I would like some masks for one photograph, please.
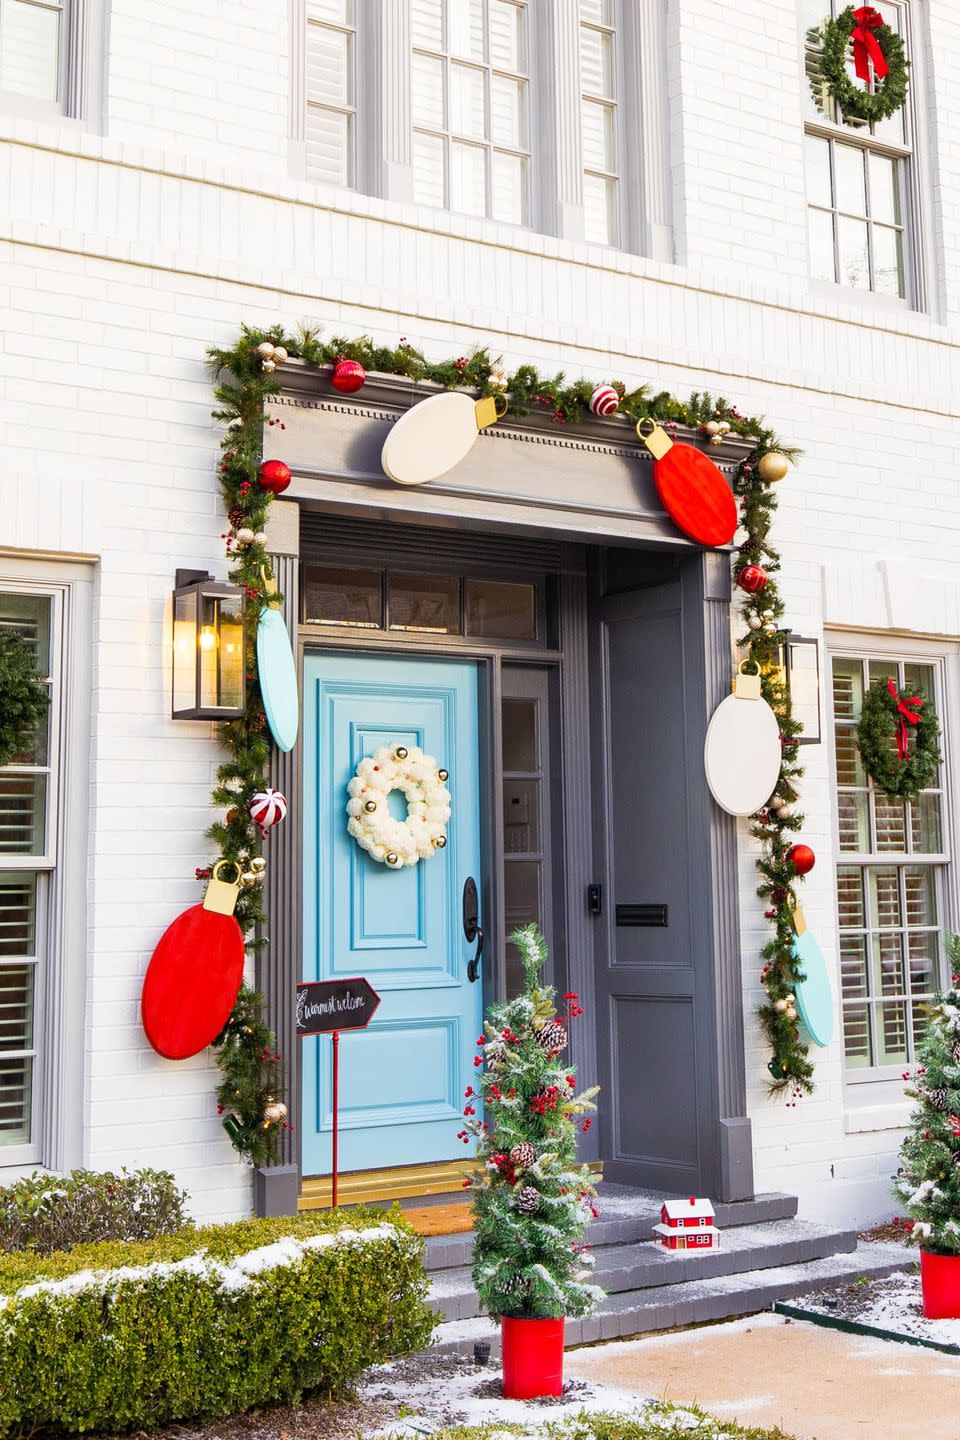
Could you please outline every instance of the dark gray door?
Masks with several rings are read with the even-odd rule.
[[[600,1069],[604,1091],[600,1110],[601,1148],[607,1179],[679,1192],[711,1191],[715,1178],[715,1080],[711,1083],[712,948],[703,938],[709,931],[709,848],[696,838],[703,829],[702,725],[690,720],[703,708],[702,669],[700,695],[689,694],[681,583],[599,599],[593,611],[592,687],[596,702],[594,732],[595,836],[604,893],[597,937],[596,996]]]

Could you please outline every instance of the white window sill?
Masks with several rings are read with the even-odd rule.
[[[10,1185],[22,1179],[28,1178],[36,1174],[54,1177],[56,1173],[37,1163],[14,1163],[6,1164],[0,1163],[0,1188]]]
[[[870,1103],[873,1097],[866,1095],[851,1102],[848,1090],[844,1118],[844,1132],[852,1134],[906,1129],[909,1123],[912,1106],[910,1101],[902,1097],[898,1101],[882,1100],[879,1095],[875,1097],[877,1103]],[[878,1082],[878,1087],[882,1088],[884,1082]]]

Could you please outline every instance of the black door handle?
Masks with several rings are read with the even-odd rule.
[[[484,944],[484,932],[479,923],[479,897],[475,879],[469,875],[464,884],[462,901],[463,915],[463,930],[466,940],[470,943],[477,940],[477,950],[467,965],[467,974],[469,982],[474,983],[479,979],[480,965]]]

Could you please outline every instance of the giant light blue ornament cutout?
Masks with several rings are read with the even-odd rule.
[[[296,742],[299,723],[299,702],[296,669],[288,632],[276,598],[277,590],[276,582],[264,574],[264,583],[268,596],[268,603],[261,613],[257,627],[256,644],[258,675],[262,701],[269,729],[276,745],[282,751],[289,752]]]
[[[811,1039],[820,1047],[828,1046],[834,1035],[834,1010],[833,997],[825,960],[819,944],[807,927],[801,907],[795,903],[792,913],[795,934],[792,947],[797,966],[805,978],[796,984],[796,1005],[799,1016]]]

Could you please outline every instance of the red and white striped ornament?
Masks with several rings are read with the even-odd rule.
[[[277,824],[285,818],[287,811],[287,803],[283,794],[276,789],[266,789],[253,795],[249,807],[250,816],[265,835],[269,828]]]
[[[590,398],[589,407],[594,414],[605,417],[613,414],[618,408],[620,397],[617,391],[611,385],[599,385],[594,390]]]

